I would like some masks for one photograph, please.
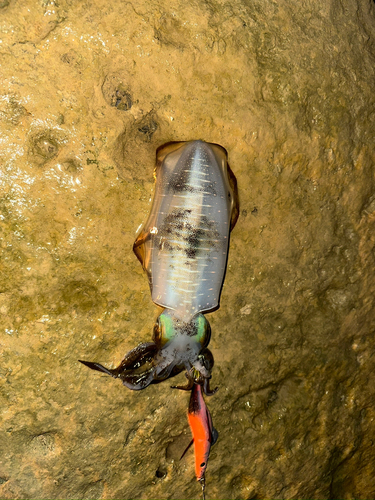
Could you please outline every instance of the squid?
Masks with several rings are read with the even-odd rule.
[[[133,251],[147,273],[152,301],[163,309],[154,326],[152,341],[140,344],[125,355],[118,367],[110,370],[97,362],[78,360],[90,368],[120,379],[125,386],[133,390],[142,390],[152,383],[158,383],[185,370],[188,381],[187,389],[194,389],[196,380],[207,394],[212,394],[209,385],[214,358],[208,348],[212,329],[204,314],[218,309],[225,275],[228,255],[230,234],[238,218],[238,200],[236,180],[228,165],[226,150],[222,146],[198,140],[188,142],[171,142],[157,149],[155,175],[156,184],[153,201],[148,219],[135,241]]]

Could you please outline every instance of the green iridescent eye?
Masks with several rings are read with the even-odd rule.
[[[158,318],[158,319],[154,326],[154,333],[153,331],[154,342],[161,348],[168,342],[173,339],[176,335],[176,330],[173,318],[169,314],[162,313]]]
[[[196,319],[197,337],[198,342],[201,344],[202,348],[207,346],[210,340],[211,334],[211,328],[209,323],[203,314],[199,314]]]

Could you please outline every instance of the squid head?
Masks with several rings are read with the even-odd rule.
[[[124,385],[133,390],[142,390],[152,383],[160,382],[179,373],[185,368],[189,384],[195,381],[203,384],[205,392],[209,393],[208,381],[211,377],[211,369],[213,365],[213,357],[207,346],[210,340],[211,330],[209,323],[202,313],[198,313],[189,322],[185,322],[173,314],[172,310],[164,310],[158,318],[154,326],[153,337],[153,342],[143,343],[128,352],[117,368],[109,369],[96,362],[79,361],[90,368],[112,376],[121,379]]]

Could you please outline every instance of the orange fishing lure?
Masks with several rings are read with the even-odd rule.
[[[211,446],[217,441],[218,433],[213,426],[210,413],[205,403],[202,392],[202,387],[199,383],[194,383],[192,390],[189,404],[188,415],[189,424],[193,435],[193,439],[183,454],[181,458],[183,457],[193,442],[194,443],[195,455],[195,470],[197,481],[199,481],[202,487],[203,500],[205,499],[205,474]]]

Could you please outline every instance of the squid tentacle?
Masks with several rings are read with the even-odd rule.
[[[157,345],[153,342],[139,344],[139,345],[127,353],[119,365],[119,366],[113,369],[109,369],[98,363],[80,360],[79,361],[86,366],[94,370],[102,372],[116,378],[120,378],[125,386],[133,390],[139,390],[145,388],[153,382],[156,368],[154,361],[156,355],[158,351]]]

